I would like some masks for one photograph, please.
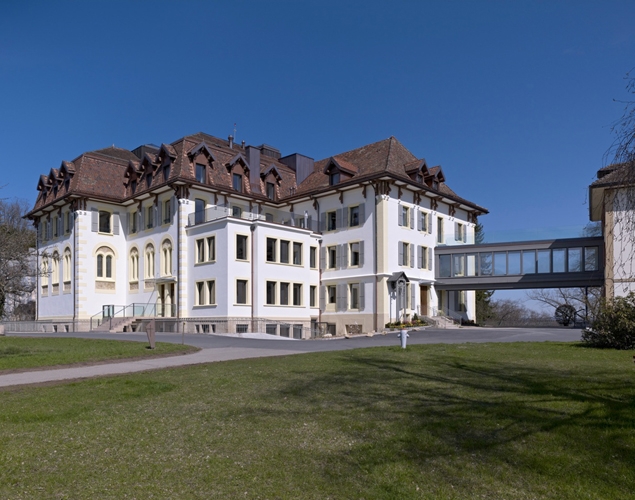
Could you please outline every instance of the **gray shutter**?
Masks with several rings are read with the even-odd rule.
[[[359,310],[362,311],[365,309],[365,284],[360,282],[359,287]]]
[[[127,222],[126,220],[127,226],[127,234],[132,234],[131,231],[132,226],[131,222],[132,222],[131,220],[134,215],[129,212],[127,212],[127,218],[126,216]]]
[[[55,221],[49,220],[49,222],[47,225],[48,234],[47,236],[47,240],[51,240],[52,238],[52,232],[53,222]]]
[[[364,263],[364,242],[363,240],[359,242],[359,267],[362,267]]]
[[[140,231],[144,229],[145,229],[145,209],[142,205],[139,211],[139,223],[138,230]]]
[[[428,260],[427,264],[428,270],[431,270],[432,268],[433,252],[432,248],[429,248],[428,251]]]
[[[344,269],[348,267],[348,245],[349,244],[345,243],[341,245],[341,249],[340,266],[343,270]]]
[[[345,224],[343,222],[343,210],[341,209],[337,209],[336,212],[336,229],[344,228]]]
[[[417,268],[421,269],[423,267],[422,264],[422,259],[423,247],[419,246],[417,248]]]
[[[57,230],[58,237],[59,235],[60,237],[63,233],[64,235],[62,220],[63,222],[61,210],[56,218]]]
[[[93,208],[91,211],[91,231],[93,232],[97,232],[98,230],[98,222],[99,224],[98,217],[98,210]]]
[[[341,257],[340,246],[338,245],[335,246],[336,251],[335,264],[335,268],[339,269],[341,267],[340,264],[340,255]]]
[[[414,310],[416,309],[416,294],[417,284],[413,283],[411,285],[411,309]]]
[[[398,205],[398,225],[400,226],[404,225],[402,223],[402,210],[403,210],[401,205]]]
[[[177,207],[178,201],[175,195],[174,194],[171,198],[170,204],[172,218],[174,218],[177,212]]]
[[[320,250],[320,269],[322,270],[326,269],[326,249],[325,247],[321,247]]]
[[[342,292],[341,291],[342,301],[342,310],[345,311],[348,309],[348,292],[347,288],[348,288],[347,284],[341,284]]]
[[[320,289],[319,294],[319,304],[320,310],[324,311],[325,310],[326,302],[326,288],[323,284],[318,288]]]
[[[410,211],[410,228],[413,229],[415,228],[415,212],[414,208],[411,208]]]
[[[157,227],[160,225],[159,216],[159,212],[157,204],[154,204],[153,207],[153,227]]]
[[[323,211],[321,214],[320,212],[319,228],[320,232],[324,232],[326,229],[326,223],[325,214]]]
[[[459,227],[459,223],[457,222],[455,222],[454,233],[454,237],[455,241],[459,241],[460,240]]]
[[[113,235],[119,235],[119,229],[120,223],[119,212],[115,212],[113,215]]]
[[[414,244],[411,243],[409,247],[409,251],[410,265],[411,268],[415,268],[414,267]]]
[[[345,220],[343,222],[343,227],[350,227],[350,219],[351,219],[350,215],[350,211],[351,207],[345,207],[347,208],[343,209],[343,216]]]
[[[398,265],[404,265],[404,261],[403,246],[403,242],[399,241],[398,244]]]
[[[359,220],[360,226],[364,224],[365,218],[365,203],[361,203],[359,206]]]

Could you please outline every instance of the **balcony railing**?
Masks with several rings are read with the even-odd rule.
[[[296,214],[288,211],[266,208],[262,209],[262,213],[251,212],[245,207],[235,205],[231,207],[214,206],[201,211],[197,211],[188,215],[188,225],[191,226],[201,224],[228,217],[252,221],[261,221],[308,229],[314,232],[319,232],[317,221],[307,214]]]

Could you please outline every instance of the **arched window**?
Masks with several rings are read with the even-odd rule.
[[[154,278],[155,260],[155,253],[154,248],[152,244],[147,244],[145,251],[145,278],[148,279]]]
[[[42,259],[42,276],[41,283],[43,287],[48,285],[49,273],[49,265],[48,258],[49,257],[45,256]]]
[[[109,247],[103,246],[97,250],[96,261],[96,277],[100,280],[114,280],[114,252]]]
[[[172,246],[170,240],[165,240],[162,244],[162,250],[161,255],[162,259],[161,266],[161,274],[164,276],[172,276]]]
[[[64,252],[63,263],[63,281],[66,283],[71,281],[71,252],[69,248],[66,248]]]
[[[129,268],[130,282],[137,282],[139,279],[139,253],[137,249],[133,248],[130,252],[130,259]]]
[[[52,258],[51,281],[53,285],[55,285],[59,284],[59,254],[56,250],[53,254]]]

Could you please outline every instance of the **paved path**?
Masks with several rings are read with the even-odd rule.
[[[343,350],[367,347],[399,345],[399,339],[396,333],[371,337],[362,336],[349,339],[336,338],[332,339],[305,341],[285,339],[231,337],[216,335],[184,335],[185,344],[201,347],[200,351],[192,354],[133,361],[16,373],[0,375],[0,387],[42,383],[138,372],[150,370],[229,360],[288,355],[312,352]],[[445,330],[431,329],[411,333],[408,342],[414,344],[486,342],[561,341],[576,341],[580,339],[581,331],[569,329],[530,329],[512,328],[498,329],[462,328]],[[16,334],[16,336],[43,337],[70,337],[114,339],[147,342],[145,334],[72,333],[42,334]],[[157,341],[180,343],[183,336],[174,334],[157,334]]]

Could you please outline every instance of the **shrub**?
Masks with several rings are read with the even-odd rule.
[[[606,301],[601,304],[600,309],[591,329],[585,330],[582,335],[582,340],[592,346],[619,349],[635,349],[635,294],[631,293],[625,297],[616,297],[609,301]]]

